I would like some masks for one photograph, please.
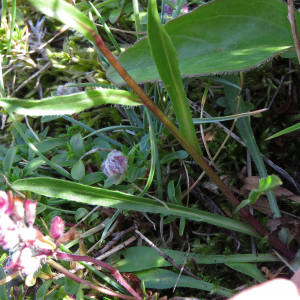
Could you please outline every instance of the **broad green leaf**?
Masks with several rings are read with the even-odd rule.
[[[3,169],[4,173],[9,173],[10,171],[15,157],[18,149],[18,147],[14,146],[15,147],[11,147],[7,152],[3,161]]]
[[[23,172],[23,177],[25,177],[34,171],[38,168],[43,164],[45,163],[44,160],[39,157],[36,158],[31,161],[24,167]]]
[[[8,300],[7,294],[6,291],[6,285],[5,283],[1,285],[0,286],[0,299],[3,300]],[[6,276],[3,268],[1,264],[0,266],[0,280],[4,279]]]
[[[115,23],[120,16],[120,15],[122,11],[123,7],[119,7],[119,8],[112,10],[109,17],[109,21],[113,24]]]
[[[272,175],[265,178],[260,179],[258,189],[253,189],[250,194],[248,199],[242,201],[240,205],[236,208],[236,212],[237,211],[244,207],[248,205],[254,204],[258,199],[261,194],[268,191],[272,190],[282,184],[282,183],[279,177],[275,175]]]
[[[77,135],[72,136],[71,140],[70,141],[70,145],[72,149],[73,153],[74,154],[76,158],[80,159],[86,152],[85,147],[83,140],[83,139],[80,133],[75,134]]]
[[[59,138],[50,138],[52,139],[47,139],[42,141],[36,145],[36,148],[42,153],[46,152],[58,146],[61,146],[66,144],[68,140],[67,139]]]
[[[188,157],[188,153],[187,152],[183,150],[178,150],[180,151],[177,151],[167,155],[161,159],[160,163],[163,164],[169,163],[173,161],[173,160],[186,159]]]
[[[262,282],[267,281],[266,277],[264,277],[264,276],[255,265],[248,263],[227,263],[227,266],[237,271],[241,272],[250,276],[255,279],[259,282],[261,283]]]
[[[142,105],[138,97],[132,93],[123,90],[105,89],[103,90],[93,90],[70,95],[59,96],[48,98],[41,100],[34,100],[11,98],[0,98],[0,106],[13,112],[23,115],[36,116],[55,115],[60,114],[60,115],[77,113],[95,106],[105,104],[113,104],[133,106]]]
[[[158,13],[156,0],[150,0],[148,6],[148,38],[150,46],[151,54],[155,63],[159,76],[163,83],[170,97],[179,126],[181,132],[185,137],[192,148],[193,148],[201,154],[202,152],[198,142],[193,124],[191,112],[187,98],[184,89],[178,64],[178,57],[172,41],[170,37],[161,23]]]
[[[90,205],[98,205],[125,210],[132,210],[142,212],[157,213],[161,213],[165,215],[176,215],[181,217],[185,217],[192,220],[206,222],[214,225],[249,234],[259,238],[261,236],[249,225],[226,217],[218,216],[214,214],[198,210],[172,204],[168,204],[168,209],[158,202],[154,200],[135,196],[115,191],[87,186],[73,182],[50,178],[28,178],[30,179],[17,180],[12,185],[14,189],[34,192],[42,195],[86,203]]]
[[[87,215],[89,211],[87,209],[83,208],[79,208],[76,210],[75,217],[76,222],[78,222],[78,220],[80,220],[83,216]]]
[[[138,246],[134,247],[131,247],[125,250],[122,250],[108,258],[108,263],[115,264],[120,272],[134,272],[147,269],[171,266],[156,250],[150,247],[142,246]],[[274,255],[268,254],[245,254],[223,255],[206,255],[194,253],[190,253],[188,259],[194,258],[198,264],[204,264],[236,263],[276,261],[280,261],[281,260]],[[173,258],[176,264],[181,265],[184,263],[187,253],[179,251],[166,249],[159,249],[165,254]]]
[[[84,36],[89,39],[93,39],[93,32],[97,30],[93,22],[86,16],[78,10],[72,5],[62,0],[46,0],[48,1],[40,0],[29,0],[30,3],[40,11],[49,16],[57,19],[78,31]]]
[[[65,278],[65,282],[64,289],[67,294],[69,294],[73,295],[77,293],[79,289],[80,286],[81,285],[70,278],[66,276]]]
[[[44,300],[48,291],[48,290],[52,283],[52,280],[48,280],[44,282],[38,289],[36,295],[36,299],[39,300]]]
[[[294,125],[283,130],[277,133],[266,139],[267,140],[269,140],[280,136],[300,129],[300,123],[299,123],[295,125]]]
[[[80,160],[78,160],[74,165],[71,171],[71,175],[74,180],[82,180],[85,174],[85,167],[82,161]]]
[[[181,77],[236,72],[250,69],[261,64],[278,53],[285,51],[294,46],[293,38],[289,22],[287,18],[287,5],[279,0],[217,0],[201,6],[190,13],[181,16],[167,23],[164,27],[171,38],[178,55]],[[159,73],[154,64],[147,38],[139,41],[120,55],[119,61],[134,79],[138,82],[159,80]],[[124,84],[123,80],[111,66],[107,73],[107,77],[116,84]],[[296,22],[300,25],[299,13],[295,11]]]
[[[178,278],[178,274],[167,270],[159,269],[153,269],[145,271],[137,272],[136,274],[140,280],[143,280],[146,288],[155,289],[169,289],[174,287],[176,282]],[[221,287],[217,287],[217,289],[214,289],[214,284],[210,283],[200,280],[195,279],[185,275],[181,275],[177,283],[177,287],[194,288],[208,291],[210,292],[214,290],[216,293],[228,297],[234,296],[234,292],[226,288]]]

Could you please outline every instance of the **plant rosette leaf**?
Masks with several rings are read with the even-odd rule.
[[[263,178],[259,181],[259,185],[258,189],[253,189],[250,194],[248,199],[242,201],[240,205],[236,208],[236,211],[240,210],[242,208],[248,205],[254,204],[258,199],[261,194],[268,191],[272,190],[282,184],[282,183],[279,177],[275,175],[272,175],[265,178]]]
[[[142,104],[139,99],[135,94],[122,90],[106,89],[104,90],[93,90],[70,95],[59,96],[48,98],[41,100],[33,100],[13,98],[0,98],[0,106],[13,112],[23,115],[35,116],[58,115],[71,114],[80,112],[98,105],[107,104],[114,104],[130,106],[137,106]]]
[[[179,68],[182,77],[217,74],[244,71],[260,65],[273,56],[294,47],[294,43],[290,25],[287,16],[288,12],[286,4],[279,0],[217,0],[201,6],[190,13],[181,16],[167,23],[164,27],[170,37],[178,55]],[[159,80],[159,75],[151,54],[148,38],[141,40],[121,54],[118,60],[136,82],[140,83],[150,81]],[[111,66],[107,72],[107,76],[114,84],[123,85],[124,81]],[[300,14],[295,10],[296,21],[300,26]]]

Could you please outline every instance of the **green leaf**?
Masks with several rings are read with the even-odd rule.
[[[178,55],[180,72],[183,77],[190,76],[236,72],[250,69],[261,64],[278,53],[285,51],[294,46],[294,43],[289,22],[287,18],[287,8],[286,4],[278,0],[217,0],[201,6],[190,13],[179,17],[167,23],[164,27],[171,38]],[[151,56],[148,37],[139,41],[133,46],[125,51],[118,59],[122,65],[137,82],[142,82],[159,80],[159,73]],[[116,84],[124,84],[123,80],[111,66],[107,72],[107,77]],[[295,11],[296,22],[300,22],[299,13]]]
[[[263,282],[267,281],[266,277],[264,277],[264,276],[255,265],[248,263],[227,263],[226,265],[235,270],[241,272],[250,276],[255,279],[259,282]]]
[[[178,274],[173,272],[161,269],[152,269],[145,271],[137,272],[136,274],[139,278],[139,279],[144,281],[146,288],[155,289],[169,289],[174,287],[176,282],[178,278]],[[177,287],[194,288],[204,290],[210,292],[214,290],[214,284],[210,283],[200,280],[195,279],[185,275],[181,275],[177,283]],[[234,296],[234,292],[226,288],[218,287],[215,291],[215,293],[228,297]]]
[[[31,161],[24,167],[23,172],[23,177],[25,177],[37,169],[42,165],[45,163],[44,160],[39,157],[36,158]]]
[[[171,100],[177,119],[181,133],[185,136],[192,148],[193,148],[201,154],[202,152],[198,142],[192,120],[191,112],[187,98],[184,89],[178,64],[178,57],[170,37],[161,23],[158,13],[156,0],[150,0],[148,5],[148,38],[152,56],[159,74],[159,76],[167,90]]]
[[[181,217],[185,217],[192,220],[206,222],[214,225],[249,234],[259,238],[260,236],[250,225],[224,217],[218,216],[214,214],[198,210],[172,204],[168,204],[168,209],[158,202],[151,199],[138,197],[120,192],[98,188],[87,186],[73,182],[50,178],[28,178],[30,179],[17,180],[12,185],[14,189],[31,191],[42,195],[75,201],[92,205],[99,205],[112,208],[134,210],[134,211],[154,213],[161,213],[165,215],[176,215]]]
[[[88,210],[84,208],[79,208],[76,210],[75,217],[76,222],[78,222],[78,220],[79,220],[83,217],[88,214]]]
[[[66,276],[65,278],[65,282],[64,289],[67,294],[69,294],[73,295],[77,293],[79,289],[80,286],[81,285],[70,278]]]
[[[180,218],[180,222],[179,235],[182,236],[184,232],[185,226],[185,219],[186,218],[182,217]]]
[[[36,148],[42,153],[46,152],[56,147],[61,146],[66,144],[68,140],[67,139],[59,138],[50,138],[52,139],[47,139],[42,141],[36,145]]]
[[[160,163],[163,164],[169,163],[173,161],[173,160],[186,159],[188,157],[188,153],[187,152],[183,150],[178,150],[180,151],[177,151],[167,155],[161,159]]]
[[[112,10],[109,17],[109,21],[113,24],[115,23],[120,16],[121,13],[123,8],[121,7],[118,8],[113,10]]]
[[[59,96],[48,98],[41,100],[34,100],[11,98],[0,98],[0,106],[16,113],[23,115],[36,116],[54,115],[61,114],[59,115],[77,113],[95,106],[105,104],[113,104],[133,106],[142,105],[138,97],[132,93],[123,90],[107,89],[102,90],[93,90],[70,95]]]
[[[15,157],[18,149],[18,147],[14,146],[15,147],[11,147],[7,152],[3,161],[3,172],[5,173],[9,173],[10,171]]]
[[[62,0],[46,0],[48,1],[40,0],[29,0],[30,3],[40,11],[49,16],[57,19],[78,31],[84,36],[89,39],[94,39],[92,34],[96,29],[94,23],[86,16],[78,10],[72,5]]]
[[[80,159],[85,153],[85,146],[82,137],[80,133],[75,134],[77,135],[72,136],[72,137],[70,141],[70,145],[72,149],[73,153],[74,154],[76,158]]]
[[[96,183],[100,181],[103,181],[106,177],[106,175],[104,173],[100,172],[93,172],[95,173],[88,174],[79,182],[85,185],[91,185]]]
[[[269,140],[280,136],[286,134],[300,129],[300,123],[299,123],[295,125],[294,125],[283,130],[277,133],[266,139],[267,140]]]
[[[0,299],[3,300],[8,300],[8,298],[6,292],[6,285],[5,283],[1,285],[0,286]],[[0,266],[0,280],[4,279],[6,276],[3,268],[1,264]]]
[[[68,167],[74,165],[74,164],[77,160],[77,158],[73,157],[75,158],[68,159],[68,155],[69,156],[67,153],[63,153],[61,154],[55,155],[51,160],[51,162],[58,165],[62,167]]]
[[[78,160],[74,165],[71,171],[71,175],[74,180],[82,180],[85,174],[85,167],[82,161],[80,160]]]
[[[170,200],[173,204],[178,204],[178,202],[176,198],[175,191],[175,189],[174,180],[170,180],[172,181],[169,181],[167,188],[167,193]]]
[[[108,263],[115,264],[120,272],[134,272],[142,270],[160,267],[166,267],[171,266],[156,250],[150,247],[142,246],[138,246],[134,247],[131,247],[125,250],[122,250],[108,258]],[[188,259],[194,258],[198,264],[238,263],[276,261],[280,261],[280,259],[271,254],[245,254],[223,255],[206,255],[195,253],[190,253]],[[184,263],[187,253],[179,251],[166,249],[159,249],[165,254],[173,258],[176,264],[181,265]]]
[[[36,299],[39,300],[44,300],[48,291],[48,290],[52,283],[52,280],[48,280],[44,282],[39,288],[36,294]]]
[[[260,179],[258,189],[253,189],[250,194],[248,199],[242,201],[238,207],[236,208],[236,212],[237,211],[244,207],[248,205],[254,204],[262,193],[272,190],[282,184],[282,183],[279,177],[275,175],[272,175],[265,178]]]

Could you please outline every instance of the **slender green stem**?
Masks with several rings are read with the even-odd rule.
[[[135,20],[136,31],[139,32],[141,31],[140,28],[139,10],[138,0],[132,0],[134,12],[134,16]],[[137,39],[141,38],[140,37],[139,33],[138,35],[137,33]]]

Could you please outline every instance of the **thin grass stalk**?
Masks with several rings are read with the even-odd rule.
[[[140,28],[139,10],[139,7],[138,0],[132,0],[134,12],[135,23],[136,31],[139,32],[141,31]],[[139,33],[138,35],[137,33],[137,39],[141,38],[140,37]]]
[[[8,41],[6,55],[4,60],[3,63],[4,67],[7,64],[8,60],[8,54],[10,53],[11,45],[12,38],[15,24],[16,14],[16,0],[12,0],[12,9],[11,14],[12,18],[11,21],[10,36]]]

